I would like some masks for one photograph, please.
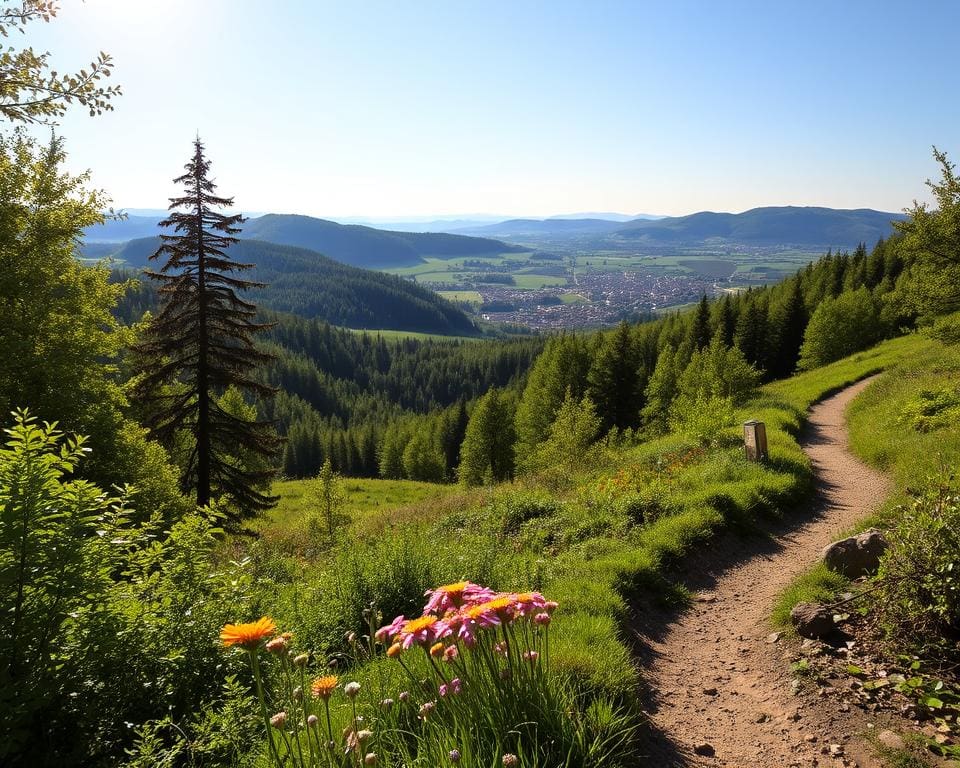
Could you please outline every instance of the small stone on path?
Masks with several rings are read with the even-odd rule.
[[[695,754],[702,756],[709,757],[715,756],[715,749],[710,743],[702,743],[695,745],[694,750]]]
[[[880,743],[891,749],[901,750],[905,749],[905,742],[898,734],[888,729],[885,729],[878,734],[877,738]]]

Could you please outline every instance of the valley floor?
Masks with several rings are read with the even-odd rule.
[[[844,413],[849,402],[871,383],[865,379],[812,407],[802,444],[814,467],[817,495],[802,526],[792,514],[762,535],[749,540],[729,534],[708,548],[703,557],[692,559],[688,586],[697,591],[693,608],[676,617],[647,614],[637,630],[645,663],[653,735],[644,749],[649,764],[659,767],[717,765],[745,768],[827,765],[877,765],[868,747],[858,742],[857,733],[863,726],[854,713],[826,713],[823,699],[796,691],[790,672],[788,643],[773,632],[769,617],[777,597],[797,575],[815,563],[821,549],[874,510],[888,494],[889,484],[885,476],[856,459],[849,451]],[[710,758],[698,752],[716,753]]]

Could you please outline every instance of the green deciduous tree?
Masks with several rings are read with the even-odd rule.
[[[904,236],[904,246],[911,259],[908,278],[897,287],[918,315],[928,317],[960,309],[960,179],[957,175],[955,166],[943,152],[934,147],[933,155],[940,168],[941,178],[937,181],[928,180],[927,185],[933,193],[934,207],[916,202],[907,212],[909,217],[906,221],[893,223]]]
[[[232,205],[232,198],[217,197],[202,143],[197,139],[185,173],[174,181],[185,186],[185,195],[171,200],[171,215],[161,224],[174,230],[161,236],[163,243],[152,259],[165,259],[160,270],[147,273],[161,284],[162,305],[136,346],[139,372],[135,393],[144,407],[145,421],[152,435],[169,445],[187,433],[190,442],[183,462],[182,487],[195,493],[198,506],[205,506],[221,495],[232,500],[234,520],[274,506],[276,500],[261,489],[274,473],[269,467],[240,466],[230,458],[239,443],[247,452],[269,459],[281,445],[270,423],[238,417],[222,407],[217,398],[230,386],[263,398],[274,393],[256,377],[256,369],[272,357],[255,346],[252,336],[267,326],[255,322],[256,308],[237,294],[259,284],[233,276],[234,272],[249,270],[253,265],[234,262],[228,253],[243,218],[219,213],[214,209]]]
[[[676,394],[678,381],[680,374],[677,363],[676,353],[672,345],[668,344],[660,353],[646,388],[645,395],[646,401],[641,414],[644,425],[652,434],[663,434],[669,429],[669,414],[670,406]]]
[[[102,81],[112,74],[112,58],[103,51],[85,68],[76,73],[61,74],[50,68],[49,52],[37,53],[30,47],[19,49],[8,45],[0,51],[0,114],[7,120],[26,123],[49,122],[63,115],[71,104],[75,102],[86,108],[92,117],[113,109],[110,99],[121,94],[120,86],[105,86]],[[33,21],[50,21],[57,13],[58,3],[53,0],[22,0],[16,2],[4,1],[0,8],[0,36],[7,38]]]
[[[828,363],[864,349],[880,340],[883,334],[877,303],[865,286],[855,291],[841,294],[837,297],[824,299],[816,308],[807,327],[798,368],[808,370]]]
[[[584,395],[579,401],[568,391],[549,430],[548,438],[538,447],[528,467],[534,470],[543,470],[568,467],[588,461],[589,449],[597,439],[601,424],[594,405],[589,396]]]
[[[161,448],[146,441],[143,430],[123,416],[127,401],[120,386],[117,355],[130,338],[130,331],[120,326],[111,312],[128,286],[123,282],[112,282],[106,266],[84,266],[74,256],[74,247],[84,228],[101,220],[105,197],[88,189],[88,176],[64,173],[65,155],[62,140],[54,139],[42,146],[20,131],[0,137],[0,414],[24,406],[42,420],[57,421],[65,432],[88,435],[94,454],[85,465],[85,476],[105,487],[132,482],[138,487],[138,507],[152,511],[165,510],[166,517],[175,518],[185,511],[166,457]]]
[[[22,133],[18,132],[0,139],[0,351],[0,408],[5,414],[17,406],[28,406],[44,420],[61,420],[71,430],[101,407],[118,406],[123,398],[111,377],[117,370],[104,362],[114,360],[126,337],[110,314],[125,286],[108,282],[109,272],[105,267],[85,268],[74,258],[74,245],[83,228],[102,220],[103,195],[87,190],[88,176],[72,176],[60,170],[65,160],[62,142],[54,138],[43,148]]]
[[[734,405],[745,401],[755,390],[760,380],[760,374],[745,358],[741,350],[736,347],[727,347],[722,341],[722,331],[718,331],[708,348],[695,353],[677,381],[677,393],[670,407],[669,422],[672,430],[687,434],[703,442],[709,442],[715,439],[721,430],[732,423]]]
[[[440,482],[444,480],[446,469],[445,456],[430,431],[421,428],[415,432],[403,450],[402,459],[405,476],[412,479],[430,482]]]

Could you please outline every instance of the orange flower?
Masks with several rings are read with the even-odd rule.
[[[467,610],[467,615],[472,619],[476,619],[491,613],[497,614],[498,616],[507,614],[508,610],[513,606],[514,602],[513,598],[509,596],[501,596],[472,607]]]
[[[438,622],[438,618],[432,615],[429,615],[408,621],[403,627],[401,631],[404,634],[412,635],[429,628]]]
[[[324,676],[312,681],[311,689],[314,696],[325,700],[331,696],[338,683],[338,678],[335,676]]]
[[[397,656],[401,653],[403,649],[401,643],[394,643],[387,651],[387,655],[389,658],[393,658]]]
[[[226,624],[220,632],[220,640],[225,647],[238,645],[248,650],[255,649],[263,640],[276,632],[276,625],[270,617],[265,616],[254,622],[237,624]]]

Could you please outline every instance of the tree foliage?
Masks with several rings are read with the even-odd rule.
[[[528,468],[533,470],[568,469],[585,461],[599,434],[601,423],[593,403],[587,394],[579,400],[568,390],[549,429],[548,436],[538,447],[528,463]]]
[[[38,53],[31,47],[19,48],[9,45],[0,50],[0,115],[12,122],[35,123],[50,123],[61,117],[74,102],[86,108],[92,117],[113,109],[110,99],[121,94],[120,86],[107,86],[102,81],[111,76],[113,63],[109,55],[102,52],[86,67],[75,73],[60,73],[50,67],[49,52]],[[5,0],[0,9],[0,36],[9,39],[12,33],[23,32],[28,24],[35,21],[50,22],[56,15],[59,3],[54,0]]]
[[[214,209],[232,205],[232,198],[217,197],[202,143],[197,139],[185,173],[174,181],[185,186],[185,195],[171,200],[171,215],[161,224],[175,233],[162,235],[163,244],[152,258],[166,258],[160,270],[147,273],[162,284],[163,305],[144,330],[143,337],[136,346],[139,375],[134,392],[144,407],[145,421],[153,436],[170,445],[185,433],[191,437],[182,466],[182,488],[194,491],[200,507],[223,495],[233,501],[233,517],[237,519],[271,507],[277,501],[262,489],[275,472],[269,465],[240,464],[232,459],[238,444],[249,454],[271,458],[280,446],[271,423],[234,414],[217,399],[229,387],[264,398],[274,392],[256,376],[257,368],[270,359],[270,355],[254,345],[253,335],[267,326],[255,322],[256,307],[237,295],[255,284],[232,275],[253,265],[234,262],[225,251],[234,242],[242,216],[221,214]]]
[[[514,467],[514,408],[509,397],[500,390],[493,388],[479,399],[470,417],[462,447],[459,474],[460,481],[467,485],[478,485],[506,480],[512,475]]]
[[[901,292],[914,313],[927,317],[960,309],[960,183],[955,166],[944,152],[933,147],[933,155],[940,169],[941,177],[938,181],[928,180],[927,185],[933,194],[935,207],[916,202],[907,212],[909,217],[906,221],[894,223],[898,230],[904,234],[904,244],[910,256],[909,279],[900,284]]]
[[[870,291],[864,286],[855,291],[840,294],[835,298],[827,298],[817,306],[806,329],[798,367],[805,370],[823,365],[865,348],[879,340],[883,335],[877,305]]]

